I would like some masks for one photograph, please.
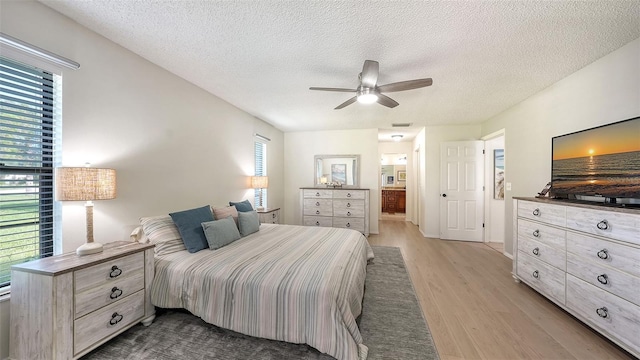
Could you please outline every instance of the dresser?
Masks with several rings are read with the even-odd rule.
[[[362,232],[365,236],[369,236],[369,189],[343,189],[309,188],[301,188],[300,192],[301,206],[304,226],[317,226],[343,228],[353,229]]]
[[[640,210],[533,198],[514,198],[514,250],[513,275],[516,281],[523,281],[577,318],[634,355],[640,358]]]
[[[280,208],[266,208],[262,210],[257,210],[258,215],[259,217],[260,223],[279,224],[280,222]]]
[[[150,325],[155,316],[154,306],[150,302],[150,285],[154,275],[153,245],[130,242],[105,243],[103,252],[79,257],[75,252],[41,259],[11,267],[10,358],[18,360],[53,359],[76,359],[141,321],[145,325]]]
[[[406,190],[402,189],[383,189],[382,192],[381,203],[382,201],[382,212],[386,212],[391,214],[398,213],[406,213]]]

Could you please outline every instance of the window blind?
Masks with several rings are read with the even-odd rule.
[[[57,138],[59,131],[61,100],[61,78],[49,72],[8,59],[0,57],[0,287],[10,285],[10,266],[35,259],[52,255],[54,248],[54,225],[53,172]]]
[[[255,176],[267,176],[266,159],[266,148],[267,144],[263,142],[259,141],[255,141],[254,144],[255,168]],[[267,189],[255,189],[254,198],[254,202],[255,206],[260,206],[267,207]]]

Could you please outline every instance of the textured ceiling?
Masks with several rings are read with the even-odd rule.
[[[410,123],[414,126],[479,123],[499,113],[640,36],[640,1],[378,1],[214,1],[40,0],[45,4],[139,55],[284,131],[372,128],[391,129],[391,123]],[[379,84],[428,77],[433,78],[433,87],[387,94],[401,104],[392,110],[377,104],[367,105],[356,103],[341,110],[332,110],[352,94],[309,91],[310,86],[355,88],[358,84],[358,75],[366,58],[380,62]]]

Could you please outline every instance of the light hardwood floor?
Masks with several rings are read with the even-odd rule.
[[[446,241],[423,237],[416,226],[407,221],[379,221],[380,234],[369,236],[369,244],[400,247],[406,264],[440,356],[442,360],[473,359],[628,359],[632,357],[572,317],[523,283],[516,284],[511,276],[512,261],[493,249],[481,243]]]

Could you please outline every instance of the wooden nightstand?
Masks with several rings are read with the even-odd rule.
[[[32,359],[76,359],[141,321],[145,325],[150,325],[155,316],[155,310],[150,301],[150,286],[154,276],[153,245],[130,242],[105,243],[103,252],[79,257],[75,252],[41,259],[11,267],[10,358],[15,360]]]
[[[256,210],[259,215],[260,223],[280,224],[278,223],[280,223],[279,218],[280,220],[280,208],[266,208],[262,210]]]

